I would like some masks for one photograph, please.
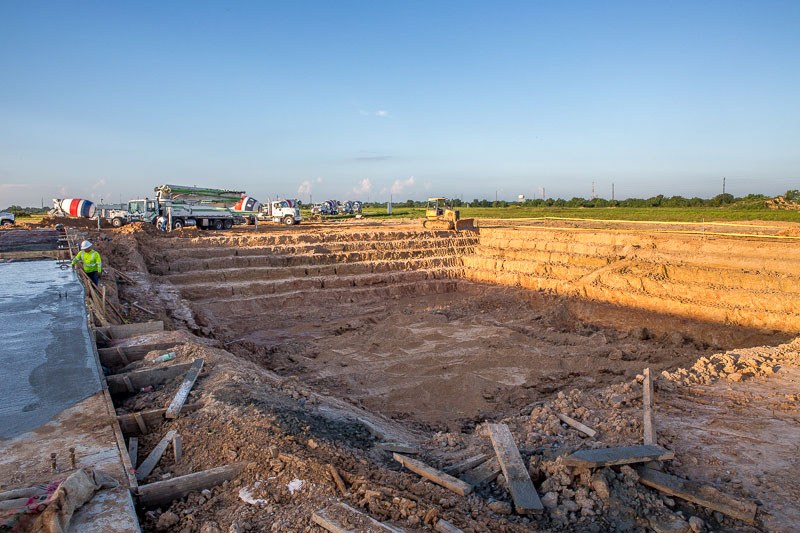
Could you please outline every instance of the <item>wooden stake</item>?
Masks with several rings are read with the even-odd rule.
[[[131,464],[134,469],[136,469],[138,458],[138,437],[130,437],[129,439],[128,452]]]
[[[182,439],[180,434],[176,433],[172,440],[173,452],[174,450],[175,463],[179,463],[182,457]]]
[[[173,439],[176,434],[176,430],[170,430],[156,446],[142,463],[137,470],[136,475],[137,480],[141,480],[148,476],[154,469],[169,445],[172,443]]]
[[[331,464],[329,464],[328,469],[332,477],[334,482],[339,490],[343,494],[341,495],[346,495],[348,492],[347,488],[343,480],[335,467]]]
[[[193,363],[191,368],[186,374],[184,381],[166,411],[165,418],[170,419],[177,418],[190,392],[202,369],[204,362],[203,358],[198,358]]]
[[[657,445],[656,431],[653,414],[654,398],[654,392],[652,379],[650,369],[646,368],[644,371],[643,394],[644,414],[643,426],[644,430],[644,445]]]

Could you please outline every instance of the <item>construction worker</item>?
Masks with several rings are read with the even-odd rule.
[[[99,278],[102,271],[102,262],[100,254],[96,251],[92,249],[92,242],[85,240],[80,245],[81,251],[78,252],[72,260],[72,265],[75,265],[78,261],[82,261],[84,271],[91,280],[95,286],[99,286]]]

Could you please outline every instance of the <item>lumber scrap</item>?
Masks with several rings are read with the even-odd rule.
[[[500,465],[497,459],[493,457],[474,468],[465,472],[460,476],[462,480],[468,483],[475,488],[478,488],[485,484],[492,482],[498,477],[501,471]]]
[[[564,458],[564,464],[568,466],[593,468],[605,466],[639,463],[653,461],[674,459],[674,453],[658,446],[648,445],[634,445],[630,446],[579,450]]]
[[[176,430],[170,430],[167,433],[144,460],[136,471],[136,478],[140,481],[149,475],[154,469],[166,450],[171,444],[176,433]]]
[[[180,434],[176,433],[173,438],[172,441],[173,452],[174,452],[175,463],[180,463],[182,456],[182,439]]]
[[[462,496],[465,496],[472,492],[472,486],[461,480],[431,467],[420,461],[395,452],[393,456],[396,461],[406,468],[429,480]]]
[[[438,519],[434,527],[434,530],[440,533],[463,533],[463,531],[448,521],[443,519]]]
[[[150,344],[130,346],[122,346],[103,348],[98,349],[98,354],[103,365],[109,368],[118,368],[126,365],[133,361],[143,360],[145,356],[151,351],[158,350],[166,350],[174,347],[180,343],[172,342],[163,342]]]
[[[488,455],[482,453],[467,458],[455,464],[443,468],[443,471],[451,475],[458,475],[466,471],[474,468],[485,462],[489,459]]]
[[[101,332],[107,337],[114,340],[118,340],[135,336],[164,331],[164,326],[163,321],[151,321],[144,322],[111,326],[96,329]]]
[[[145,508],[153,508],[165,505],[174,500],[182,498],[191,492],[199,491],[210,488],[230,480],[237,476],[245,467],[247,463],[241,462],[207,470],[139,486],[138,491],[138,500],[140,505]]]
[[[420,451],[418,447],[416,446],[398,442],[385,442],[379,443],[376,447],[384,451],[390,452],[394,452],[406,454],[419,454]]]
[[[132,468],[136,469],[137,465],[138,457],[138,437],[130,437],[128,447],[128,453]]]
[[[568,416],[560,413],[555,414],[561,421],[583,433],[593,438],[596,434],[595,430]]]
[[[676,497],[721,513],[754,526],[757,507],[755,503],[738,499],[725,494],[713,487],[681,478],[645,467],[640,467],[636,470],[639,474],[639,482],[647,486],[663,492],[668,495]]]
[[[198,357],[192,364],[190,368],[186,373],[184,380],[164,415],[168,419],[172,419],[177,418],[189,394],[203,367],[204,359]]]
[[[650,368],[644,369],[643,393],[644,417],[643,422],[644,444],[649,445],[657,445],[656,434],[653,411],[654,403],[654,394],[653,383]]]
[[[342,502],[338,502],[328,507],[317,511],[312,514],[312,521],[319,526],[332,533],[353,533],[369,531],[376,533],[404,533],[404,530],[378,521],[367,515]],[[341,519],[346,518],[346,521]]]
[[[543,511],[544,507],[535,488],[512,435],[507,425],[503,424],[488,424],[490,436],[498,460],[513,500],[515,509],[518,514],[524,514],[539,513]]]
[[[165,416],[166,409],[155,409],[120,415],[116,416],[121,430],[125,436],[129,436],[144,435],[149,433],[150,429],[161,425],[165,420]],[[190,412],[198,410],[202,407],[201,403],[185,404],[181,412]],[[141,424],[137,422],[137,418],[141,420]]]
[[[122,394],[136,392],[149,385],[160,385],[176,377],[185,373],[192,365],[192,363],[180,363],[151,369],[109,375],[105,377],[108,385],[108,389],[111,394]]]
[[[331,476],[338,489],[343,495],[347,495],[348,491],[346,485],[343,480],[338,471],[332,464],[328,464],[328,469]]]

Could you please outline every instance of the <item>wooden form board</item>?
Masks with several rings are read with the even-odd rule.
[[[539,513],[543,511],[544,507],[534,486],[511,433],[507,425],[503,424],[488,424],[490,436],[498,460],[513,500],[516,512],[522,514]]]
[[[165,420],[166,409],[162,408],[121,415],[117,416],[117,421],[124,436],[134,436],[148,434],[152,428],[160,426]],[[181,412],[189,412],[197,410],[202,407],[201,403],[185,404]],[[139,417],[140,423],[136,422]]]
[[[179,389],[165,413],[165,418],[170,419],[177,418],[194,384],[203,368],[204,362],[203,358],[197,358],[192,364],[190,368],[186,373],[184,380]]]
[[[755,522],[755,517],[757,510],[757,505],[752,502],[739,500],[723,493],[713,487],[684,479],[648,468],[641,467],[636,470],[639,474],[639,482],[645,485],[663,492],[668,495],[677,497],[743,521],[752,526]]]
[[[181,343],[171,342],[165,342],[132,346],[104,348],[98,349],[98,354],[103,365],[114,370],[125,366],[132,362],[142,360],[150,351],[159,350],[167,350],[172,348]]]
[[[324,509],[315,512],[312,516],[312,521],[321,527],[332,533],[359,533],[367,531],[378,533],[404,533],[404,530],[399,528],[382,523],[344,503],[339,502]],[[346,522],[342,519],[347,518]]]
[[[164,326],[163,321],[153,321],[149,322],[126,324],[95,328],[96,330],[112,340],[117,340],[151,333],[164,331]]]
[[[143,508],[153,508],[165,505],[174,500],[182,498],[191,492],[199,491],[216,486],[235,477],[245,468],[246,464],[242,462],[211,469],[144,485],[138,486],[138,501]]]
[[[121,394],[138,392],[140,389],[149,385],[160,385],[176,377],[185,373],[192,365],[192,363],[180,363],[156,368],[106,376],[109,392],[112,394]]]
[[[596,435],[596,431],[591,428],[572,418],[566,415],[557,412],[557,416],[561,421],[578,430],[590,437],[594,437]]]
[[[492,457],[474,468],[466,471],[460,475],[461,479],[475,488],[477,488],[493,481],[498,477],[501,471],[500,465],[496,457]]]
[[[393,454],[394,459],[406,468],[431,481],[460,495],[465,496],[472,492],[472,486],[461,480],[431,467],[422,462],[403,455],[398,453]]]
[[[644,415],[643,422],[644,444],[649,445],[657,445],[655,424],[653,411],[654,403],[654,391],[651,373],[649,368],[646,368],[643,373],[644,374],[643,389],[643,397]]]
[[[651,461],[674,459],[674,453],[658,446],[648,445],[635,445],[631,446],[580,450],[564,458],[564,465],[571,466],[593,468],[616,465],[639,463]]]
[[[140,481],[152,473],[152,472],[168,447],[172,444],[174,438],[177,433],[176,430],[170,430],[161,440],[136,470],[136,478]]]
[[[489,459],[488,455],[482,453],[467,458],[457,463],[443,469],[444,472],[453,475],[458,475],[466,471],[474,468],[485,462]]]

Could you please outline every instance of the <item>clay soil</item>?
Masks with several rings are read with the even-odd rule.
[[[798,344],[792,332],[705,320],[583,299],[576,296],[466,280],[460,259],[478,247],[477,236],[423,232],[413,223],[396,221],[312,226],[243,228],[223,234],[186,230],[164,236],[142,225],[85,234],[94,240],[110,266],[111,293],[132,321],[162,319],[182,336],[173,338],[181,362],[204,356],[207,365],[190,399],[204,406],[172,423],[183,435],[185,459],[177,465],[168,457],[146,482],[240,461],[249,465],[238,479],[157,510],[142,510],[143,529],[177,531],[319,531],[310,514],[339,500],[379,520],[413,531],[429,531],[441,516],[465,531],[717,531],[793,531],[800,525],[798,467]],[[712,485],[726,494],[759,503],[757,522],[749,525],[643,487],[631,468],[603,468],[594,476],[564,467],[561,457],[577,449],[641,443],[641,372],[648,367],[655,376],[659,444],[676,452],[676,460],[660,465],[665,471]],[[539,493],[549,506],[541,516],[516,516],[502,476],[462,498],[401,468],[380,445],[396,441],[420,448],[419,459],[441,469],[477,453],[494,454],[483,424],[502,421],[510,427]],[[165,406],[180,382],[176,380],[149,392],[116,399],[119,414]],[[569,415],[598,430],[591,439],[559,422],[557,413]],[[140,460],[167,430],[167,425],[140,440]],[[345,494],[333,483],[331,466],[345,479]]]

